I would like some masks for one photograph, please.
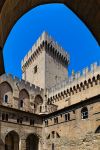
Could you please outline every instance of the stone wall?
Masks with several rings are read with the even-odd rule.
[[[52,148],[52,144],[54,144],[55,149],[58,150],[68,150],[66,149],[73,150],[99,150],[100,148],[100,144],[99,146],[100,141],[100,128],[99,130],[97,134],[96,130],[97,128],[100,127],[100,97],[96,98],[93,99],[95,100],[91,100],[91,99],[87,102],[82,102],[72,107],[66,107],[66,109],[59,110],[57,114],[57,112],[53,114],[49,115],[45,118],[44,123],[44,132],[43,137],[45,137],[46,144],[45,145],[45,149],[51,150]],[[89,108],[88,109],[88,116],[86,119],[82,119],[81,109],[85,107]],[[70,114],[70,118],[66,120],[65,119],[65,115],[69,113]],[[54,118],[58,118],[58,122],[54,123]],[[48,121],[48,124],[45,122]]]
[[[49,89],[48,90],[47,92],[48,102],[52,103],[58,106],[58,109],[61,109],[67,106],[77,103],[81,101],[87,100],[87,99],[99,94],[100,94],[100,66],[96,64],[92,64],[91,66],[91,70],[89,71],[87,68],[83,70],[83,74],[82,75],[78,74],[74,74],[74,76],[72,76],[67,80],[65,80],[53,87]],[[91,92],[92,91],[94,92]]]
[[[55,42],[51,36],[49,36],[47,32],[43,32],[42,34],[33,46],[32,48],[27,54],[22,61],[22,69],[23,73],[22,78],[27,81],[40,87],[44,89],[47,89],[68,78],[68,73],[67,68],[69,61],[69,54],[66,52],[64,50],[61,46],[59,46],[57,42]],[[35,67],[37,67],[37,71],[35,73],[34,71]],[[41,78],[42,76],[42,80]]]
[[[5,150],[5,141],[6,143],[5,139],[8,134],[12,132],[16,133],[18,135],[19,139],[19,143],[15,143],[18,145],[19,145],[19,149],[15,149],[18,150],[26,150],[26,140],[28,136],[34,134],[32,135],[36,135],[39,139],[39,150],[42,150],[42,127],[43,123],[42,122],[42,118],[39,116],[31,113],[27,113],[23,111],[19,111],[16,109],[9,108],[2,106],[0,106],[0,144],[1,142],[0,146],[0,150]],[[6,116],[4,120],[2,114],[8,114],[8,118],[7,120]],[[31,120],[33,121],[35,122],[31,122]]]
[[[0,103],[5,106],[9,107],[14,108],[28,112],[32,112],[35,113],[35,108],[34,107],[35,102],[35,98],[38,94],[39,95],[42,97],[43,100],[44,96],[44,91],[40,88],[27,82],[23,80],[19,80],[18,78],[14,77],[10,76],[12,75],[7,75],[5,74],[1,76],[0,77]],[[6,94],[8,98],[7,102],[5,102],[4,98]],[[23,106],[21,109],[20,105],[20,101],[22,100],[23,102]],[[37,110],[36,111],[36,112],[40,113]]]

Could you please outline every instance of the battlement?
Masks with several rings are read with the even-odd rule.
[[[82,72],[79,72],[70,77],[66,80],[65,80],[58,84],[54,86],[47,90],[48,96],[48,98],[53,97],[56,95],[58,95],[58,94],[66,91],[66,93],[69,93],[73,91],[77,91],[77,88],[84,88],[84,86],[88,86],[88,84],[92,84],[97,78],[100,78],[100,64],[96,62],[92,64],[91,64],[90,68],[87,67],[82,70]]]
[[[4,74],[0,76],[0,80],[1,84],[3,82],[8,82],[10,84],[14,84],[15,83],[20,85],[18,86],[24,87],[30,90],[33,89],[37,91],[41,91],[44,90],[39,87],[24,80],[23,79],[19,79],[19,78],[10,74]]]
[[[51,36],[49,36],[47,32],[44,31],[41,36],[40,36],[36,42],[33,46],[32,48],[24,58],[21,63],[22,65],[22,69],[23,71],[25,67],[26,68],[33,59],[34,61],[34,58],[38,55],[42,48],[43,47],[45,46],[47,51],[50,47],[49,53],[51,51],[52,51],[54,55],[55,55],[61,58],[61,59],[68,64],[69,62],[69,54],[56,42],[54,40]]]

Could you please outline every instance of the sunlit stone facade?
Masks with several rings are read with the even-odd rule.
[[[75,73],[73,72],[72,76],[68,78],[68,65],[70,60],[69,55],[62,47],[49,36],[47,32],[43,32],[43,33],[22,61],[22,72],[23,72],[21,80],[9,74],[9,75],[3,74],[5,75],[0,76],[0,150],[65,150],[100,150],[100,85],[100,64],[96,63],[92,64],[90,68],[86,68],[81,72]]]

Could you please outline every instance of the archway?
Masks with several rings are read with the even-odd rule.
[[[19,94],[19,108],[24,110],[28,110],[29,108],[29,93],[26,91],[28,90],[22,89]]]
[[[26,142],[26,150],[34,150],[32,149],[37,150],[39,149],[39,140],[38,136],[34,134],[31,134],[27,137]]]
[[[19,135],[14,131],[12,131],[8,133],[5,138],[5,150],[19,150]]]
[[[41,96],[39,95],[38,94],[35,98],[35,102],[34,100],[35,104],[37,104],[38,105],[43,103],[43,100]]]
[[[2,100],[1,103],[5,104],[9,104],[7,103],[11,104],[13,100],[13,88],[9,83],[5,81],[6,82],[2,82],[0,85],[0,100]]]
[[[8,0],[0,0],[0,21],[1,19],[0,28],[0,74],[2,74],[5,72],[4,67],[3,61],[2,50],[3,47],[7,37],[11,29],[15,23],[20,17],[31,9],[35,7],[44,3],[56,3],[56,1],[54,0],[52,2],[49,0],[44,0],[40,1],[36,0],[37,1],[32,0],[22,1],[23,0],[18,0],[17,2],[14,0],[11,2]],[[93,0],[87,1],[89,0],[84,1],[80,0],[73,0],[75,1],[70,0],[66,1],[68,0],[62,1],[64,0],[60,0],[59,3],[63,3],[67,6],[81,18],[89,28],[95,36],[98,41],[99,45],[100,43],[100,29],[98,25],[100,21],[100,13],[99,8],[100,10],[100,4],[99,0]]]
[[[34,104],[35,107],[34,108],[35,112],[40,113],[42,112],[42,108],[43,100],[41,96],[39,95],[38,95],[35,97]]]

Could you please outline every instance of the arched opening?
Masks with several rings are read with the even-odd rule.
[[[42,111],[43,97],[42,99],[41,95],[37,95],[35,98],[34,102],[35,106],[35,110],[34,108],[35,112],[39,111],[40,114]]]
[[[43,103],[43,100],[41,96],[39,95],[38,94],[35,98],[35,102],[34,100],[35,104],[40,105]]]
[[[100,127],[99,125],[95,132],[96,133],[100,133]]]
[[[22,89],[19,94],[19,108],[21,109],[28,110],[29,108],[29,93],[24,89]]]
[[[34,134],[31,134],[27,137],[26,142],[26,150],[38,150],[39,146],[39,140],[38,136]]]
[[[19,135],[14,131],[12,131],[8,133],[5,138],[5,150],[19,150]]]
[[[11,86],[8,82],[2,82],[0,85],[0,101],[4,104],[11,104],[13,99],[13,90]]]

